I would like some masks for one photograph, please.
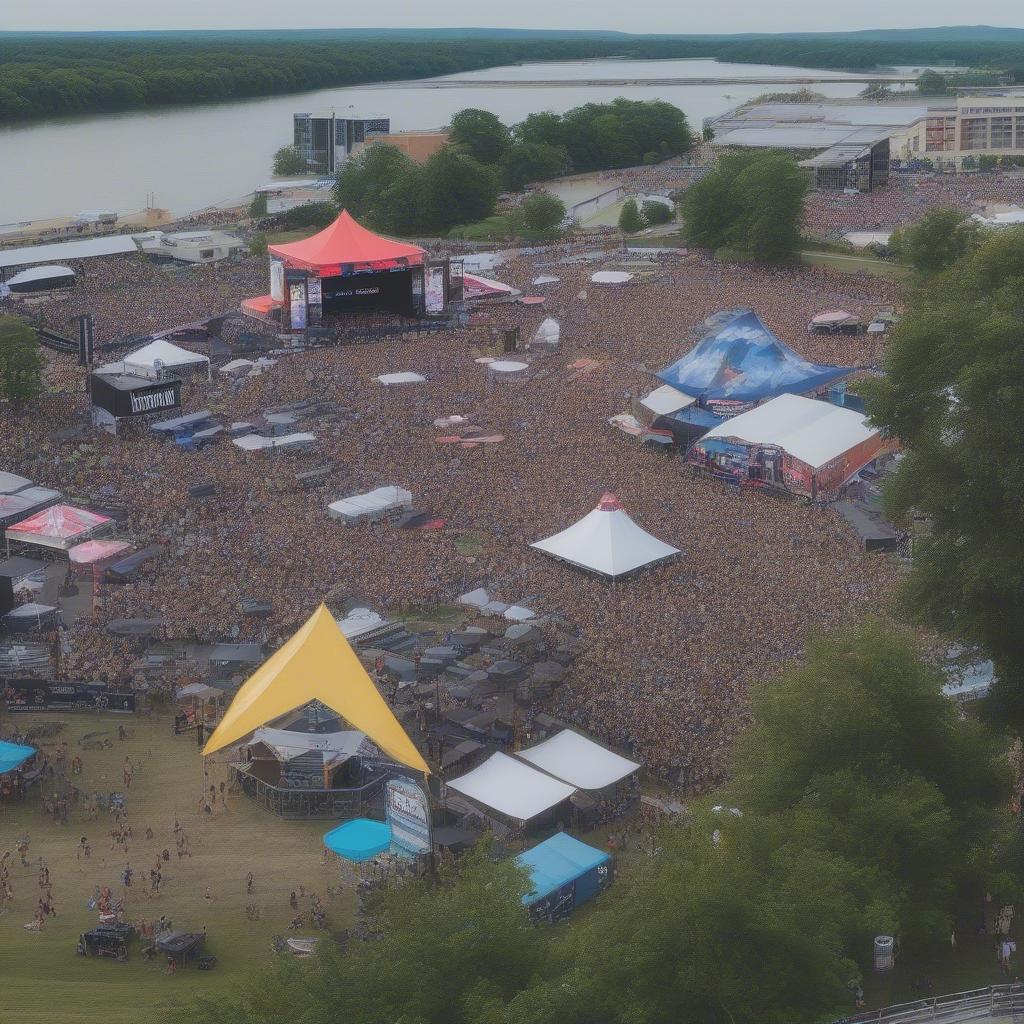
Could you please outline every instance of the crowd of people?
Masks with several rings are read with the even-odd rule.
[[[883,343],[869,335],[810,335],[807,324],[816,313],[840,307],[865,319],[900,302],[898,285],[887,279],[815,268],[771,270],[723,264],[694,255],[668,260],[620,289],[593,285],[589,275],[602,264],[561,264],[556,252],[511,258],[495,275],[529,294],[538,272],[556,275],[542,306],[500,305],[486,309],[486,324],[405,341],[320,349],[283,357],[267,371],[235,388],[218,375],[185,383],[185,411],[210,408],[219,422],[260,422],[264,412],[293,402],[332,400],[335,412],[298,423],[318,438],[309,456],[242,452],[227,440],[194,453],[136,430],[115,438],[98,430],[68,442],[60,431],[86,421],[81,371],[67,357],[53,356],[52,383],[61,390],[41,398],[15,422],[0,411],[0,466],[76,496],[129,509],[121,531],[139,546],[162,541],[168,554],[125,585],[106,587],[99,621],[83,618],[70,627],[62,671],[69,677],[132,683],[141,641],[108,634],[103,623],[113,618],[161,618],[165,637],[184,640],[262,639],[272,647],[289,637],[325,596],[355,597],[385,613],[448,601],[476,586],[564,620],[583,638],[584,650],[550,704],[556,713],[631,751],[649,770],[700,790],[724,778],[732,739],[746,721],[748,688],[799,656],[811,631],[832,629],[883,602],[896,574],[884,556],[866,556],[833,511],[731,489],[638,446],[605,423],[659,384],[653,374],[692,348],[704,319],[723,308],[750,307],[790,346],[815,361],[858,367],[877,364]],[[89,262],[88,289],[77,301],[111,331],[164,328],[221,310],[265,288],[265,261],[256,257],[180,277],[121,258]],[[682,550],[681,559],[614,586],[545,557],[528,546],[581,518],[609,488],[641,526]],[[327,502],[390,483],[411,490],[416,509],[444,521],[443,530],[402,530],[384,523],[350,529],[327,517]],[[474,359],[497,353],[493,340],[506,327],[519,326],[524,343],[549,314],[561,323],[561,347],[553,353],[530,352],[526,379],[496,383]],[[436,418],[467,415],[504,440],[472,449],[437,443]],[[403,369],[421,373],[427,382],[384,389],[374,377]],[[332,467],[322,486],[303,490],[294,474],[323,464]],[[269,619],[245,618],[240,601],[270,601]],[[188,491],[199,483],[213,483],[216,493],[197,502]],[[569,369],[581,357],[589,360],[587,373]]]

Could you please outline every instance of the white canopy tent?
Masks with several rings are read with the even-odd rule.
[[[13,494],[31,485],[31,480],[19,475],[4,471],[0,471],[0,494]]]
[[[614,494],[606,492],[596,508],[566,530],[530,545],[540,551],[579,567],[613,579],[676,556],[679,550],[661,541],[638,526],[624,510]]]
[[[716,438],[734,438],[749,444],[777,446],[790,455],[816,470],[860,444],[877,436],[878,431],[868,425],[867,416],[829,403],[790,394],[783,394],[758,407],[727,420],[704,435],[700,441]]]
[[[618,782],[639,770],[640,765],[569,729],[565,729],[554,736],[532,747],[518,752],[517,756],[558,779],[584,790],[599,790]]]
[[[310,444],[316,441],[315,434],[300,432],[281,436],[267,437],[253,433],[233,439],[233,444],[244,451],[258,451]]]
[[[628,283],[635,276],[631,273],[623,271],[596,271],[590,278],[591,282],[598,284],[610,284],[615,285]]]
[[[248,745],[263,744],[280,760],[287,761],[311,752],[321,752],[325,766],[336,765],[372,747],[365,734],[358,730],[343,730],[330,733],[305,733],[267,727],[261,727],[255,731]]]
[[[557,320],[551,316],[543,320],[533,338],[532,345],[538,345],[557,346],[560,341],[560,326]]]
[[[447,783],[449,788],[504,816],[525,822],[566,800],[576,792],[576,787],[565,783],[503,753],[496,752],[474,770]]]
[[[665,384],[659,387],[641,399],[641,405],[657,415],[670,415],[695,403],[696,399],[679,391],[670,385]]]
[[[407,371],[383,374],[374,378],[380,383],[385,386],[418,383],[426,382],[426,378],[419,373]]]
[[[398,486],[384,486],[372,491],[347,497],[329,504],[328,509],[331,518],[344,520],[348,522],[355,522],[361,519],[381,519],[390,512],[412,508],[412,493]]]

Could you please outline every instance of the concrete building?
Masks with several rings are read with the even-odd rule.
[[[309,173],[335,175],[346,161],[360,152],[371,137],[378,135],[388,135],[390,131],[390,119],[385,117],[340,116],[333,111],[323,113],[294,113],[293,118],[293,146],[305,160]]]
[[[389,145],[399,149],[417,163],[422,163],[441,149],[449,140],[449,132],[441,130],[432,131],[406,131],[395,133],[374,135],[367,138],[366,145]]]
[[[989,155],[1024,157],[1024,88],[960,89],[957,96],[948,98],[895,100],[882,103],[839,101],[807,103],[766,103],[731,111],[706,123],[714,130],[714,145],[724,148],[769,148],[789,150],[808,157],[800,164],[811,171],[815,187],[867,191],[887,182],[890,161],[906,162],[927,158],[937,165],[960,170],[965,158]]]
[[[141,252],[157,260],[199,264],[212,263],[244,251],[245,245],[240,238],[215,230],[199,230],[186,232],[170,233],[155,231],[133,236]]]

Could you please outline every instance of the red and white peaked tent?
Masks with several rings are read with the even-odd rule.
[[[609,578],[616,578],[679,555],[679,550],[663,542],[640,527],[625,511],[615,494],[606,491],[595,509],[571,526],[559,533],[534,543],[532,547],[561,560]]]

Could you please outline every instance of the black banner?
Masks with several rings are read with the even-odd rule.
[[[9,712],[68,711],[102,711],[124,713],[133,713],[136,708],[135,693],[111,690],[101,683],[81,682],[47,681],[35,679],[15,679],[5,682],[2,693]]]
[[[181,402],[181,380],[173,378],[165,378],[158,382],[147,382],[140,379],[138,386],[126,387],[116,385],[102,375],[94,374],[92,378],[92,403],[117,418],[136,416],[180,408]]]

